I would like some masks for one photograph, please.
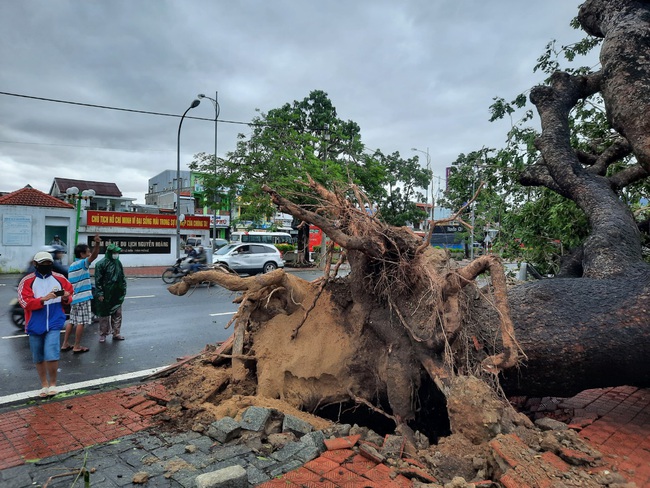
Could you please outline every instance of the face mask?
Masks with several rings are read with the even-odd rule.
[[[44,276],[48,275],[52,273],[53,265],[51,264],[36,264],[36,269],[40,274]]]
[[[119,260],[119,253],[114,253],[113,255],[113,259],[118,260]]]

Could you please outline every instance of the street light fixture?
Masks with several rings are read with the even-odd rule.
[[[426,201],[427,207],[429,202],[429,191],[431,196],[431,209],[429,217],[430,220],[433,220],[433,207],[434,203],[433,198],[433,176],[432,178],[427,187],[426,197]],[[427,167],[426,165],[427,170],[431,170],[431,161],[429,153],[429,149],[427,146],[426,152],[416,148],[411,148],[411,150],[422,153],[426,155]],[[429,215],[429,211],[427,208],[427,212]],[[430,191],[429,189],[429,185],[430,183]]]
[[[185,111],[181,117],[178,128],[177,143],[177,170],[176,174],[177,184],[176,207],[176,258],[179,259],[180,255],[180,224],[181,220],[180,207],[181,183],[180,174],[180,141],[181,127],[186,114],[192,109],[196,107],[201,103],[196,98]]]
[[[80,196],[79,193],[79,189],[73,186],[66,189],[66,193],[68,201],[74,201],[76,208],[76,218],[75,231],[74,246],[78,245],[78,235],[82,202],[82,201],[87,201],[93,198],[97,193],[92,189],[87,189],[82,191]]]
[[[214,168],[215,176],[215,184],[216,186],[217,164],[217,152],[218,130],[218,117],[220,113],[220,107],[218,103],[218,93],[216,90],[214,99],[203,94],[199,94],[198,97],[200,99],[206,98],[212,102],[215,110],[214,138],[214,158],[215,164]],[[216,248],[217,230],[216,207],[213,211],[213,250],[217,249]],[[216,187],[215,190],[216,193]]]

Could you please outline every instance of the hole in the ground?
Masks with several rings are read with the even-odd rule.
[[[450,423],[448,415],[446,399],[444,395],[433,382],[429,376],[425,374],[421,379],[421,385],[418,392],[418,396],[419,404],[415,419],[408,424],[414,431],[418,431],[425,435],[433,443],[437,443],[440,438],[451,435]]]
[[[360,426],[369,428],[379,435],[384,436],[388,434],[393,434],[395,430],[395,423],[383,415],[373,411],[366,406],[351,402],[345,402],[338,404],[333,404],[317,409],[314,414],[338,423],[352,425],[356,424]]]
[[[437,443],[440,438],[451,435],[450,424],[445,397],[428,376],[423,376],[418,395],[419,407],[416,413],[415,419],[408,423],[410,428],[423,434],[433,443]],[[363,405],[352,402],[346,402],[339,404],[333,404],[318,409],[314,414],[333,421],[339,423],[368,427],[381,436],[394,433],[396,425],[393,421]],[[390,409],[385,406],[379,407],[390,414]]]

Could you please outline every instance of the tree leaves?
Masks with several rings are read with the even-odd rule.
[[[398,152],[386,156],[380,151],[367,151],[361,140],[361,129],[357,123],[340,119],[333,104],[324,91],[315,90],[302,100],[288,103],[255,117],[251,123],[251,134],[239,134],[236,148],[215,166],[213,157],[203,154],[196,155],[190,169],[204,173],[204,183],[211,193],[230,191],[230,197],[237,197],[242,209],[241,220],[262,221],[275,213],[275,208],[260,187],[265,184],[291,197],[297,204],[317,207],[319,203],[315,197],[304,193],[304,187],[300,182],[310,177],[327,188],[344,188],[351,183],[357,186],[380,211],[378,216],[392,224],[399,225],[424,219],[427,215],[416,207],[415,201],[423,201],[424,197],[417,187],[428,188],[432,171],[420,168],[418,157],[403,160]]]

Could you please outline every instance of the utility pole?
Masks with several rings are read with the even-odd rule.
[[[428,182],[425,194],[426,199],[427,215],[429,222],[433,221],[434,215],[434,193],[433,174],[429,182]],[[426,155],[427,166],[426,164],[427,170],[431,171],[431,161],[429,151],[429,147],[427,147],[426,151],[423,151],[414,147],[410,149],[413,151],[420,152]],[[429,208],[429,196],[431,199],[431,205]]]
[[[215,110],[214,137],[214,163],[215,185],[215,192],[213,204],[214,205],[213,212],[213,251],[216,249],[217,229],[217,207],[216,202],[217,190],[216,186],[217,180],[218,160],[217,156],[218,136],[218,117],[220,113],[220,107],[218,101],[218,91],[215,91],[215,97],[214,99],[203,94],[198,95],[198,99],[205,98],[212,102]]]

